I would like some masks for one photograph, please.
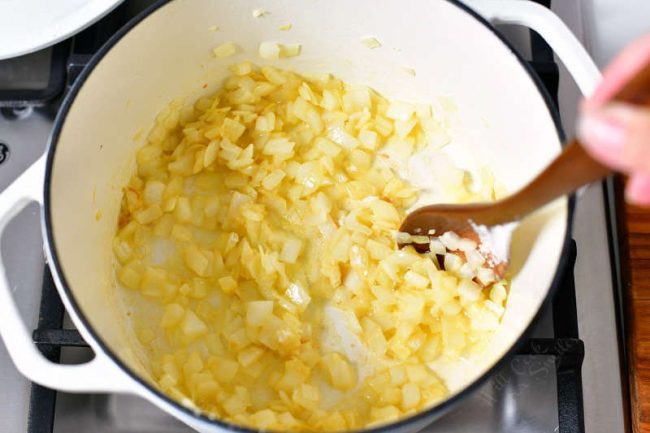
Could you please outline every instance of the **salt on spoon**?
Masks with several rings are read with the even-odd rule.
[[[500,263],[504,263],[509,261],[510,249],[510,243],[513,232],[518,223],[513,222],[489,227],[489,226],[477,224],[471,221],[470,224],[480,239],[478,250],[486,259],[491,266],[496,266]]]

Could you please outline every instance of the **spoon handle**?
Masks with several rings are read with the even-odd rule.
[[[500,219],[504,221],[517,220],[538,208],[557,198],[570,193],[585,185],[600,179],[612,173],[611,169],[603,165],[591,157],[577,139],[573,139],[556,159],[531,182],[517,193],[503,200],[503,208],[505,212]],[[642,106],[650,106],[650,62],[638,72],[613,96],[612,100]]]
[[[563,150],[559,156],[534,179],[522,189],[498,203],[499,207],[505,211],[499,218],[503,221],[516,221],[553,200],[564,195],[572,193],[583,185],[588,184],[609,175],[612,171],[609,167],[604,166],[590,156],[578,140],[573,139]]]

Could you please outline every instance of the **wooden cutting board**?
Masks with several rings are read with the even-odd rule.
[[[627,334],[626,338],[629,373],[630,412],[632,428],[634,433],[650,433],[650,209],[642,209],[623,204],[619,209],[623,211],[625,218],[624,228],[627,233],[623,240],[622,250],[624,291],[626,296],[626,318]]]

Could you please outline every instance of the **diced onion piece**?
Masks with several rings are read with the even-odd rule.
[[[257,8],[252,11],[252,16],[255,18],[257,18],[265,16],[271,14],[267,11],[262,9]]]
[[[458,287],[458,292],[462,299],[469,302],[473,302],[478,300],[481,292],[481,288],[479,285],[468,279],[463,279],[460,283]]]
[[[279,169],[276,169],[270,173],[264,178],[262,182],[262,186],[267,190],[272,190],[276,188],[286,176],[285,172]]]
[[[295,304],[299,306],[303,310],[307,307],[311,300],[311,296],[309,294],[300,284],[296,283],[291,283],[288,287],[285,293],[288,298]]]
[[[187,311],[181,324],[181,328],[184,334],[190,337],[197,337],[204,334],[208,332],[208,328],[204,322],[192,311]]]
[[[253,346],[245,349],[238,353],[238,359],[239,364],[243,367],[248,367],[255,362],[264,354],[264,350],[261,348]]]
[[[366,149],[373,150],[377,149],[379,142],[378,135],[375,131],[367,130],[362,130],[359,134],[358,138],[361,143],[362,147]]]
[[[180,322],[183,317],[185,312],[183,307],[176,303],[171,303],[166,306],[165,311],[160,323],[162,327],[166,328],[170,328],[174,326]]]
[[[230,276],[226,276],[221,278],[218,281],[219,286],[220,286],[224,293],[233,293],[237,286],[237,282]]]
[[[291,30],[292,26],[291,22],[286,24],[283,24],[278,27],[278,30],[283,31],[287,31]]]
[[[270,155],[274,156],[279,155],[286,155],[290,154],[293,150],[295,144],[286,138],[278,138],[269,140],[264,147],[263,152],[266,155]]]
[[[409,233],[405,232],[399,232],[399,231],[395,233],[395,241],[399,244],[407,244],[411,243],[412,239],[412,237]]]
[[[495,283],[492,287],[490,291],[490,299],[494,302],[499,304],[503,302],[507,296],[507,292],[504,285],[500,283]]]
[[[279,44],[275,42],[269,41],[263,41],[259,46],[258,50],[258,54],[264,59],[271,60],[275,60],[280,58],[280,54],[281,48]]]
[[[248,74],[253,70],[253,66],[251,62],[240,62],[242,63],[238,63],[231,65],[229,69],[230,69],[232,73],[238,76],[244,76]]]
[[[465,252],[466,259],[468,263],[472,265],[473,267],[478,268],[482,266],[485,262],[485,259],[483,255],[477,250],[470,250]]]
[[[464,263],[456,272],[460,278],[473,279],[476,275],[476,269],[472,267],[470,263]]]
[[[413,129],[417,122],[417,119],[411,118],[405,121],[399,120],[395,120],[394,125],[396,135],[401,138],[405,138]]]
[[[185,262],[187,266],[199,276],[205,276],[207,272],[208,268],[209,260],[207,256],[194,245],[192,245],[185,250]]]
[[[447,249],[440,239],[438,238],[434,238],[430,240],[429,244],[429,248],[432,253],[439,255],[444,255],[447,253]]]
[[[273,301],[251,301],[246,304],[246,321],[247,325],[254,327],[262,326],[269,321],[273,313]]]
[[[505,312],[505,308],[498,304],[490,300],[486,300],[484,304],[486,308],[493,312],[496,316],[500,318],[504,313]]]
[[[423,289],[427,287],[430,283],[429,279],[413,271],[407,271],[404,277],[405,281],[409,284],[417,288]]]
[[[446,253],[444,257],[444,269],[450,272],[454,272],[458,271],[463,264],[463,262],[461,258],[455,254],[451,253]]]
[[[462,251],[466,253],[476,250],[477,246],[476,242],[470,239],[465,238],[461,238],[458,242],[458,250]]]
[[[361,40],[362,42],[367,48],[374,49],[382,46],[381,42],[376,38],[371,36],[366,36],[368,37],[363,37]]]
[[[341,127],[335,126],[327,129],[327,137],[334,142],[345,148],[349,150],[354,149],[360,145],[359,141],[353,136]]]
[[[220,45],[213,49],[213,53],[215,57],[219,59],[229,57],[233,55],[237,52],[237,46],[231,42],[227,42]]]
[[[415,236],[411,236],[411,241],[416,244],[422,244],[424,245],[429,244],[430,240],[431,239],[427,236],[423,235],[413,235]]]
[[[156,220],[162,216],[162,211],[159,205],[155,204],[157,205],[152,205],[138,211],[133,214],[133,218],[139,223],[145,225],[143,224],[148,224]]]
[[[402,69],[407,73],[412,76],[416,76],[416,71],[414,68],[407,66],[402,66]]]
[[[301,251],[302,247],[302,241],[298,239],[294,238],[287,238],[284,243],[280,256],[281,260],[288,263],[295,263]]]
[[[447,232],[438,238],[443,244],[448,251],[454,251],[458,250],[460,238],[456,233],[452,232]]]
[[[332,353],[325,355],[321,361],[327,374],[327,377],[331,385],[336,389],[344,391],[352,388],[356,385],[357,379],[357,373],[354,367],[339,353]]]
[[[287,58],[295,57],[299,55],[300,55],[302,49],[302,45],[297,43],[292,43],[294,44],[284,44],[280,45],[280,57]]]
[[[144,191],[144,199],[146,203],[151,204],[160,204],[162,200],[163,195],[165,188],[165,184],[159,181],[152,180],[147,182]]]
[[[405,102],[399,101],[392,101],[388,107],[386,114],[387,117],[396,120],[405,121],[409,119],[413,115],[415,111],[415,107],[411,104]]]
[[[401,403],[402,408],[406,410],[416,407],[420,403],[421,395],[419,387],[414,383],[406,383],[402,388],[401,392],[402,396]]]
[[[482,285],[487,286],[496,281],[496,275],[492,269],[488,268],[481,267],[480,269],[479,267],[477,274],[477,278]]]

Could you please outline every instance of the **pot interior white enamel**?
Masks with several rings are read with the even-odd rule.
[[[487,164],[510,192],[522,186],[561,149],[556,127],[545,100],[520,61],[490,28],[456,4],[440,0],[389,0],[378,3],[372,0],[309,0],[298,3],[292,0],[177,0],[156,9],[110,47],[78,85],[59,118],[60,134],[54,137],[48,175],[50,185],[47,210],[52,252],[58,271],[66,287],[62,291],[78,309],[77,325],[86,328],[125,366],[140,377],[146,376],[131,348],[124,316],[116,300],[112,264],[111,239],[115,232],[123,185],[133,170],[135,150],[140,147],[157,113],[172,99],[180,95],[201,93],[203,83],[219,82],[227,73],[227,66],[244,59],[266,65],[256,54],[259,43],[266,40],[302,44],[301,56],[277,61],[278,66],[302,72],[329,72],[350,83],[367,84],[389,98],[430,102],[441,96],[451,97],[456,107],[452,115],[452,142],[446,150],[459,165],[468,169]],[[560,262],[567,229],[568,202],[563,198],[524,222],[515,234],[511,262],[515,273],[502,325],[483,361],[460,366],[453,393],[458,393],[501,359],[530,324],[548,294]],[[241,52],[228,59],[215,59],[211,49],[227,40],[237,44]],[[381,41],[382,47],[370,50],[360,39],[370,35]],[[257,7],[271,13],[259,19],[251,14]],[[279,25],[292,23],[292,31],[278,31]],[[404,64],[416,70],[416,77],[404,72]],[[162,405],[160,398],[150,394],[150,398]],[[215,32],[207,30],[215,24],[220,29]]]

